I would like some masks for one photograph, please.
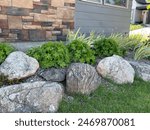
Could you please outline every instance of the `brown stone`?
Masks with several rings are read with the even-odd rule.
[[[18,37],[19,40],[25,41],[29,41],[29,35],[28,30],[22,30]]]
[[[8,23],[9,29],[22,29],[22,21],[21,16],[8,16]]]
[[[7,20],[0,20],[0,28],[8,28],[8,25]]]

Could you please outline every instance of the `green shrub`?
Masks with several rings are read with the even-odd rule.
[[[33,49],[28,50],[27,54],[33,57],[38,60],[38,63],[39,61],[41,67],[44,68],[48,68],[52,67],[59,68],[63,68],[69,65],[67,64],[70,64],[70,58],[68,50],[66,46],[61,42],[49,42],[45,44],[40,47],[36,48],[31,48]]]
[[[77,62],[86,63],[93,64],[95,63],[95,59],[94,52],[90,47],[91,46],[89,46],[84,42],[80,40],[75,40],[73,41],[67,45],[69,51],[71,55],[71,58],[72,62]]]
[[[146,58],[150,59],[150,39],[148,40],[147,40],[139,44],[135,47],[135,52],[134,59],[136,60],[140,60],[141,59]]]
[[[96,55],[96,56],[100,57],[104,57],[111,56],[114,54],[121,55],[123,55],[124,52],[123,51],[119,46],[117,42],[112,38],[101,38],[103,39],[98,39],[98,40],[94,42],[94,47]]]
[[[3,63],[6,58],[10,53],[14,51],[14,48],[8,44],[6,43],[0,43],[0,64]]]

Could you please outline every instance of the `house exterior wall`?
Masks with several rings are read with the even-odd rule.
[[[56,40],[64,40],[68,30],[73,29],[74,29],[74,18],[75,0],[0,0],[0,42],[3,41],[35,41]]]
[[[132,0],[129,0],[128,7],[128,8],[113,7],[111,6],[94,3],[77,0],[76,2],[75,15],[75,27],[76,31],[79,27],[80,29],[80,31],[88,34],[90,31],[94,31],[97,33],[102,33],[106,34],[115,33],[128,33],[129,31],[130,20],[131,16],[131,12]]]

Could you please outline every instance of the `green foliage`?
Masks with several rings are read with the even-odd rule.
[[[8,44],[6,43],[0,43],[0,64],[3,63],[6,58],[10,53],[14,51],[14,48]]]
[[[103,39],[98,39],[98,40],[94,42],[94,47],[96,55],[96,56],[100,57],[104,57],[111,56],[114,54],[121,55],[123,55],[123,51],[119,46],[117,42],[112,38],[101,38]]]
[[[130,31],[131,31],[143,28],[143,25],[139,24],[130,24]]]
[[[135,60],[139,60],[145,58],[150,58],[150,39],[148,40],[147,40],[139,44],[135,47],[135,53],[134,58]]]
[[[72,62],[77,62],[86,63],[93,64],[95,63],[95,59],[94,52],[95,51],[91,50],[90,46],[88,46],[85,42],[78,39],[79,40],[75,40],[68,44],[67,46],[69,51],[71,55],[71,58]]]
[[[70,64],[70,58],[69,54],[70,55],[66,46],[61,42],[49,42],[45,44],[40,47],[36,48],[31,48],[33,49],[28,50],[27,54],[33,57],[38,60],[38,63],[39,61],[41,67],[44,68],[48,68],[52,67],[59,68],[63,68],[69,65],[67,64]]]
[[[1,75],[0,76],[0,87],[4,85],[10,85],[17,84],[21,82],[21,80],[16,79],[12,80],[8,80],[7,76]]]
[[[73,98],[73,100],[69,100],[64,98],[62,102],[60,103],[58,112],[63,113],[110,113],[118,113],[116,112],[125,113],[137,113],[150,112],[150,104],[149,100],[150,96],[149,94],[150,90],[149,83],[150,85],[150,82],[146,82],[142,80],[136,78],[133,84],[128,84],[120,85],[112,83],[108,83],[103,84],[94,92],[87,96],[88,95],[83,95],[79,94],[71,95]]]
[[[150,4],[148,5],[147,6],[147,10],[150,10]]]

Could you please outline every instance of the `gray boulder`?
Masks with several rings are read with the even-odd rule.
[[[81,63],[72,63],[67,72],[66,82],[67,84],[67,91],[71,93],[76,93],[89,94],[93,91],[97,89],[97,88],[100,84],[101,83],[101,79],[97,72],[96,72],[95,68],[90,65]]]
[[[129,61],[129,62],[133,67],[135,71],[137,76],[141,78],[145,81],[150,81],[150,65],[145,63],[132,61]]]
[[[97,67],[97,70],[98,72],[102,77],[110,79],[119,84],[129,83],[133,83],[134,80],[135,72],[131,65],[125,60],[121,57],[116,55],[113,55],[113,56],[102,59],[99,63]]]
[[[40,70],[38,73],[39,77],[40,76],[46,80],[48,81],[59,82],[64,81],[66,77],[66,69],[62,69],[50,68],[51,69],[48,69]]]
[[[41,112],[45,113],[46,112],[56,112],[58,108],[59,103],[62,99],[63,95],[63,89],[62,85],[59,84],[54,82],[53,83],[45,82],[36,82],[32,83],[27,83],[9,86],[2,88],[0,88],[0,110],[1,114],[2,112],[6,113],[13,112],[17,113],[24,112],[39,112],[37,113]]]
[[[28,77],[34,75],[38,68],[39,68],[39,64],[37,60],[31,57],[30,57],[24,53],[19,51],[17,51],[12,53],[5,59],[5,61],[1,64],[0,69],[0,75],[2,75],[7,76],[9,80],[18,79],[20,79]]]

